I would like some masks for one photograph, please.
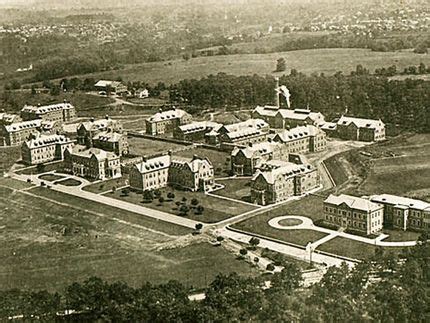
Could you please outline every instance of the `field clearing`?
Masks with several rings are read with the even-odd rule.
[[[178,156],[182,157],[191,158],[195,155],[208,158],[211,162],[214,168],[215,176],[225,176],[229,174],[230,168],[230,154],[221,151],[204,148],[198,147],[195,148],[184,150],[173,154],[173,156]]]
[[[199,288],[208,285],[218,273],[229,273],[235,271],[244,275],[256,275],[257,271],[243,261],[236,260],[234,256],[228,253],[222,248],[212,246],[206,243],[198,243],[183,247],[157,251],[155,247],[173,243],[176,238],[146,230],[134,228],[121,223],[98,217],[85,211],[63,206],[7,189],[0,188],[0,218],[3,224],[0,249],[0,285],[2,290],[14,288],[22,289],[60,291],[72,282],[84,280],[95,275],[111,282],[121,280],[133,286],[139,286],[147,281],[155,284],[169,281],[173,277],[186,285]],[[31,204],[31,212],[26,212]]]
[[[185,197],[187,200],[187,206],[190,207],[190,202],[194,197],[198,200],[200,205],[204,207],[204,211],[203,214],[195,214],[194,210],[190,210],[185,217],[206,223],[214,223],[251,210],[255,209],[256,207],[219,198],[207,195],[200,192],[188,192],[179,190],[175,190],[171,188],[165,188],[160,190],[165,200],[162,204],[156,199],[149,203],[143,202],[143,194],[136,192],[130,191],[127,195],[120,191],[106,193],[106,196],[118,199],[157,210],[173,214],[179,215],[178,207],[175,203],[176,201],[180,201]],[[173,192],[175,196],[174,200],[168,202],[167,195],[168,192]]]
[[[430,56],[416,54],[411,51],[381,52],[373,52],[367,49],[311,49],[267,54],[244,54],[193,58],[187,61],[183,60],[178,60],[129,65],[120,70],[102,72],[80,75],[76,75],[82,78],[91,77],[98,79],[115,79],[120,75],[125,82],[139,80],[145,75],[145,81],[152,85],[161,82],[168,84],[176,83],[183,79],[198,79],[210,74],[224,73],[236,75],[250,75],[255,74],[264,75],[268,74],[277,75],[289,73],[291,68],[307,74],[315,73],[323,73],[330,75],[340,71],[348,73],[354,70],[359,63],[373,72],[375,68],[386,67],[396,64],[399,71],[411,65],[418,65],[421,61],[426,65],[430,65]],[[281,73],[274,73],[276,60],[283,56],[287,61],[288,70]]]
[[[130,154],[134,155],[145,156],[150,156],[159,154],[164,152],[166,153],[170,150],[174,151],[179,149],[183,149],[188,146],[184,145],[157,140],[153,140],[145,138],[139,137],[129,136],[128,139]]]
[[[213,194],[236,199],[248,202],[250,202],[250,187],[251,179],[231,179],[227,180],[219,180],[216,182],[225,186],[223,189],[213,192]]]

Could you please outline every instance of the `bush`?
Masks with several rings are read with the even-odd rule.
[[[266,270],[270,271],[274,271],[275,270],[275,266],[271,263],[270,263],[266,266]]]

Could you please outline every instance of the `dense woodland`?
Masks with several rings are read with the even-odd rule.
[[[419,80],[408,79],[400,81],[390,80],[384,76],[370,75],[368,70],[358,65],[356,71],[349,75],[345,75],[339,72],[332,76],[320,75],[312,75],[308,76],[294,70],[280,78],[280,83],[286,85],[290,89],[292,108],[304,108],[309,107],[313,110],[322,112],[329,121],[345,113],[358,117],[373,118],[379,118],[388,124],[407,130],[426,132],[430,131],[430,82]],[[216,108],[231,107],[248,107],[274,103],[274,93],[275,82],[273,77],[269,76],[264,77],[256,75],[250,76],[234,76],[221,73],[196,80],[185,80],[171,86],[171,100],[179,102],[184,102],[190,105]],[[285,105],[284,99],[280,104]]]
[[[44,320],[93,321],[100,319],[104,321],[157,322],[236,322],[240,321],[299,322],[429,322],[430,315],[430,243],[425,241],[430,237],[424,234],[420,237],[418,244],[400,257],[385,253],[380,248],[371,261],[358,264],[352,270],[345,265],[338,267],[330,267],[320,282],[309,288],[301,287],[302,275],[295,265],[285,262],[283,272],[254,278],[241,277],[236,274],[217,276],[205,291],[206,297],[203,301],[189,301],[188,296],[193,292],[175,280],[161,285],[145,284],[138,288],[133,288],[121,282],[109,283],[97,278],[92,278],[80,283],[76,282],[67,287],[63,293],[52,293],[45,291],[28,291],[13,290],[0,292],[0,318],[5,320],[8,316],[21,315],[28,319],[33,315]],[[74,310],[74,314],[65,316],[56,315],[66,310]],[[264,287],[267,280],[271,280],[271,288]]]

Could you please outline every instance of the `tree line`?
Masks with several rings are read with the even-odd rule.
[[[347,75],[340,72],[330,76],[323,74],[306,75],[293,69],[289,75],[285,75],[280,78],[280,84],[285,84],[290,91],[292,108],[304,108],[309,107],[324,114],[329,121],[346,113],[351,116],[381,119],[385,122],[401,129],[425,132],[430,131],[430,83],[420,79],[393,80],[377,75],[373,75],[360,64],[351,74]],[[199,80],[191,79],[183,80],[170,87],[170,97],[172,101],[201,107],[222,108],[255,107],[256,105],[275,104],[275,79],[270,76],[235,76],[222,73],[215,75],[210,75]],[[285,107],[285,100],[281,100],[281,105]]]
[[[123,322],[127,321],[162,322],[235,322],[239,321],[274,322],[374,322],[428,322],[430,318],[430,309],[428,305],[430,298],[430,243],[426,241],[430,236],[423,233],[415,247],[405,250],[401,256],[378,249],[370,260],[358,264],[352,269],[345,264],[338,267],[330,267],[319,282],[308,288],[303,287],[303,277],[297,266],[291,263],[282,263],[285,269],[269,276],[265,275],[254,278],[242,277],[236,274],[218,275],[204,291],[205,297],[204,301],[190,301],[189,296],[193,291],[176,281],[157,285],[146,283],[139,287],[131,287],[122,282],[109,283],[99,278],[93,277],[81,282],[72,283],[62,293],[53,293],[45,291],[34,291],[12,290],[0,292],[0,319],[6,319],[11,316],[22,315],[24,319],[37,318],[48,321],[106,321]]]

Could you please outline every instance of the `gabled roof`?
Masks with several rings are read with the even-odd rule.
[[[59,135],[53,134],[55,135],[41,135],[38,137],[34,139],[29,140],[24,143],[29,149],[38,148],[59,144],[68,144],[73,142],[72,140],[68,138],[63,135]]]
[[[283,163],[279,167],[275,167],[269,170],[258,170],[254,176],[252,180],[255,181],[258,177],[262,176],[266,182],[270,184],[274,184],[276,180],[284,179],[288,179],[294,177],[298,175],[307,173],[315,169],[310,165],[298,165],[293,163],[280,161]]]
[[[170,120],[177,119],[182,117],[188,113],[183,110],[179,109],[172,109],[167,111],[159,112],[157,113],[148,118],[147,121],[152,122],[156,122]]]
[[[276,138],[280,139],[284,143],[311,136],[315,136],[319,134],[323,133],[323,131],[317,127],[313,125],[307,125],[305,126],[300,126],[293,128],[289,130],[285,130],[275,135],[274,138]]]
[[[135,165],[136,169],[142,174],[149,173],[158,170],[170,167],[171,161],[171,156],[169,155],[164,155],[145,160]]]
[[[114,153],[110,152],[97,148],[91,147],[93,148],[87,148],[86,146],[82,145],[75,145],[70,152],[72,154],[71,155],[83,157],[88,158],[94,158],[98,160],[99,161],[103,161],[107,159],[119,158],[119,156],[116,156]]]
[[[99,80],[95,85],[95,87],[105,87],[110,86],[114,88],[122,84],[120,83],[122,82],[117,81],[103,80]]]
[[[117,124],[118,122],[119,121],[115,120],[109,118],[105,118],[103,119],[99,119],[94,121],[90,121],[82,122],[78,127],[78,129],[82,127],[84,127],[85,130],[90,131],[98,130],[102,130],[106,129],[113,124]]]
[[[319,112],[313,112],[308,109],[283,109],[276,106],[266,106],[262,107],[258,105],[252,112],[257,113],[263,116],[274,117],[280,115],[284,119],[305,120],[307,117],[314,121],[322,120],[324,119],[323,115]]]
[[[116,142],[120,141],[123,135],[119,133],[110,131],[102,131],[94,136],[92,140],[96,140],[108,142]]]
[[[260,129],[269,127],[268,123],[261,119],[248,119],[248,120],[232,124],[222,126],[226,131],[227,132],[239,132],[243,130],[252,129]]]
[[[371,201],[384,204],[389,204],[397,207],[400,206],[406,206],[406,207],[415,209],[420,210],[429,210],[430,212],[430,203],[420,200],[405,197],[397,196],[389,194],[382,194],[380,195],[376,195],[371,197]]]
[[[21,131],[27,129],[35,128],[39,128],[41,125],[41,120],[39,119],[35,119],[37,120],[24,121],[16,123],[13,123],[9,125],[6,125],[5,128],[8,133],[11,133]]]
[[[338,196],[332,194],[323,202],[326,203],[332,204],[338,206],[344,203],[345,204],[350,208],[359,210],[367,212],[371,212],[377,210],[381,208],[381,205],[370,201],[370,200],[364,198],[348,195],[342,194]]]
[[[0,114],[0,120],[5,122],[8,123],[12,123],[15,119],[20,118],[17,114],[1,113]]]
[[[186,168],[188,168],[194,173],[198,172],[200,168],[204,165],[208,165],[211,169],[213,167],[212,164],[208,158],[203,158],[195,156],[193,158],[173,157],[171,163],[171,167],[180,168],[188,167]]]
[[[183,133],[187,134],[205,130],[209,130],[209,129],[217,131],[218,129],[222,127],[222,125],[218,123],[210,121],[202,121],[198,122],[192,122],[192,123],[179,126],[179,128]]]
[[[55,111],[62,110],[68,110],[74,108],[74,107],[71,103],[63,102],[65,103],[61,103],[49,105],[39,106],[25,105],[22,109],[21,111],[24,112],[40,114],[43,114]]]
[[[357,118],[353,117],[348,117],[342,116],[337,123],[338,125],[347,126],[351,124],[351,123],[355,125],[356,127],[361,128],[365,128],[374,129],[384,127],[384,123],[380,120],[370,119]]]
[[[246,158],[250,158],[254,157],[255,154],[264,155],[272,153],[279,144],[274,142],[270,142],[266,141],[267,142],[263,142],[255,144],[249,145],[243,148],[240,148],[236,146],[231,153],[232,156],[236,156],[239,152],[242,152]]]

